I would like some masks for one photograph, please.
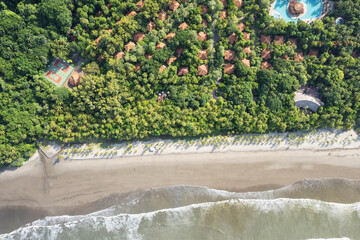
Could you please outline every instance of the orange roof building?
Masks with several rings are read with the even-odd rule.
[[[167,61],[167,65],[170,66],[177,58],[174,56],[170,57]]]
[[[78,72],[74,71],[72,75],[70,76],[69,80],[70,84],[74,87],[77,87],[80,83],[81,76],[80,75]]]
[[[158,15],[159,20],[163,21],[167,19],[167,13],[162,9],[160,13]]]
[[[185,22],[182,22],[184,23],[180,24],[178,28],[181,30],[185,30],[188,26],[189,25]]]
[[[224,73],[227,74],[233,74],[235,69],[235,68],[234,64],[228,63],[226,64],[224,64]]]
[[[229,50],[225,50],[224,59],[228,61],[233,61],[235,59],[236,55],[235,51]]]
[[[135,43],[131,41],[125,45],[125,49],[126,51],[130,51],[134,46],[135,48]]]
[[[310,49],[309,51],[309,55],[312,56],[318,57],[319,53],[319,50],[317,49]]]
[[[284,44],[285,43],[285,39],[284,36],[276,35],[274,37],[274,42],[275,40],[276,44]]]
[[[284,54],[283,54],[279,57],[286,60],[289,60],[290,59],[288,55]]]
[[[156,28],[156,24],[154,22],[150,21],[147,26],[147,28],[146,28],[148,32],[149,32]]]
[[[227,16],[227,11],[226,10],[222,10],[220,13],[220,18],[225,19]]]
[[[207,34],[204,32],[199,32],[197,36],[197,40],[199,40],[203,42],[207,40]]]
[[[262,62],[261,65],[261,69],[271,69],[271,64],[268,62]]]
[[[139,63],[135,65],[135,67],[134,71],[136,72],[140,69],[141,65],[140,63]]]
[[[159,69],[160,74],[162,72],[166,69],[166,68],[165,64],[164,66],[163,64]]]
[[[118,60],[122,59],[124,56],[124,52],[121,51],[119,52],[115,55],[115,59]]]
[[[266,60],[271,59],[271,50],[267,49],[263,49],[261,53],[261,58]]]
[[[253,51],[251,51],[251,47],[249,45],[247,48],[246,46],[243,50],[243,53],[248,54],[249,54]]]
[[[182,48],[178,48],[176,51],[176,52],[179,57],[182,53],[184,49]]]
[[[261,35],[260,40],[262,44],[270,45],[271,43],[271,36],[267,35]]]
[[[164,48],[166,45],[165,43],[161,42],[159,42],[156,46],[155,48],[156,50]]]
[[[234,33],[232,33],[228,38],[230,43],[233,44],[238,38],[238,36]]]
[[[240,31],[243,32],[245,30],[246,26],[244,23],[240,22],[237,26]]]
[[[141,8],[145,7],[144,6],[144,4],[142,0],[140,0],[140,1],[136,3],[136,7]]]
[[[176,34],[174,32],[170,32],[170,33],[166,35],[165,40],[166,38],[168,42],[169,41],[174,37],[175,37]]]
[[[207,50],[199,50],[197,57],[202,60],[206,60],[208,57],[208,55]]]
[[[145,38],[145,34],[141,32],[139,32],[135,34],[134,37],[134,41],[137,42],[141,41]]]
[[[126,16],[135,16],[138,14],[134,11],[132,11],[128,13],[127,12]]]
[[[202,4],[201,7],[201,14],[203,15],[207,13],[208,11],[208,7],[206,5]]]
[[[207,27],[207,21],[203,18],[202,17],[202,21],[201,25]]]
[[[244,34],[244,40],[245,40],[247,41],[251,39],[251,34],[246,32],[242,33]]]
[[[188,67],[181,67],[179,70],[178,75],[181,76],[182,76],[189,73],[189,71]]]
[[[240,60],[246,67],[250,68],[250,60],[248,59],[242,59]]]
[[[288,40],[290,43],[290,45],[297,45],[297,38],[288,38]]]
[[[304,58],[303,55],[303,53],[299,52],[298,52],[294,58],[295,62],[296,61],[302,62]]]
[[[225,0],[220,0],[220,2],[222,2],[225,8],[227,5],[227,1]]]
[[[240,8],[243,6],[243,0],[235,0],[235,2],[234,2],[237,7]]]
[[[101,37],[97,37],[99,38],[96,38],[94,42],[95,42],[96,45],[98,45],[99,41],[100,43]]]
[[[201,65],[199,66],[198,67],[198,75],[200,76],[204,76],[208,74],[208,65]]]
[[[171,9],[172,11],[176,11],[180,5],[179,2],[178,2],[175,0],[172,1],[172,2],[168,4],[170,10]]]

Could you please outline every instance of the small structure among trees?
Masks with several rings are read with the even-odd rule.
[[[178,75],[181,76],[182,76],[189,73],[189,71],[188,67],[181,67],[179,70]]]
[[[198,67],[198,75],[200,76],[204,76],[208,74],[208,65],[201,65],[199,66]]]

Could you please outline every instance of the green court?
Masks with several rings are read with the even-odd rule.
[[[44,77],[56,86],[59,87],[63,86],[64,84],[68,79],[72,73],[74,69],[71,65],[64,60],[60,58],[54,58],[48,65],[44,74]]]

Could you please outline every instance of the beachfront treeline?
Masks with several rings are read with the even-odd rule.
[[[189,136],[219,134],[279,132],[311,129],[323,127],[351,128],[360,122],[360,74],[359,46],[360,24],[360,1],[336,1],[334,11],[328,16],[309,25],[301,21],[289,23],[269,17],[270,2],[266,0],[223,1],[215,0],[205,1],[139,0],[76,0],[3,0],[0,6],[0,166],[18,166],[34,152],[37,139],[48,139],[66,142],[82,141],[94,138],[126,140],[158,136]],[[63,87],[57,88],[42,77],[48,61],[57,56],[70,62],[77,53],[86,59],[83,69],[88,75],[82,78],[79,86],[72,89]],[[306,83],[317,88],[325,105],[315,113],[306,114],[294,106],[294,91]],[[275,40],[267,44],[260,42],[260,34],[272,36],[279,35],[285,38],[284,44],[276,44]],[[263,54],[266,49],[271,49],[271,58],[264,65]],[[345,25],[336,25],[334,19],[341,15],[345,21]],[[318,56],[308,56],[309,49],[318,49]],[[304,53],[304,59],[294,60],[298,52]],[[289,43],[288,38],[297,38],[297,44]],[[167,97],[158,96],[165,93]]]

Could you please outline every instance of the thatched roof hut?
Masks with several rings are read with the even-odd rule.
[[[200,76],[204,76],[208,74],[208,65],[201,65],[199,66],[198,67],[198,75]]]
[[[170,66],[177,58],[174,56],[170,57],[167,61],[167,65]]]
[[[94,43],[97,45],[98,45],[99,41],[100,43],[101,37],[99,37],[95,39]]]
[[[296,61],[302,62],[304,58],[303,55],[303,53],[302,52],[298,52],[294,58],[295,62]]]
[[[238,28],[241,32],[245,30],[246,26],[243,22],[240,22],[237,26]]]
[[[289,13],[291,13],[293,15],[299,15],[304,13],[305,12],[304,5],[304,4],[297,1],[298,0],[294,0],[289,4],[288,9]]]
[[[233,74],[235,70],[235,65],[230,63],[226,63],[228,64],[224,64],[224,73],[227,74]]]
[[[206,60],[208,56],[207,50],[203,49],[205,50],[201,50],[197,53],[199,54],[197,55],[199,59],[204,60]]]
[[[135,43],[131,41],[125,45],[125,49],[126,51],[130,51],[134,46],[135,48]]]
[[[208,12],[208,8],[207,5],[201,4],[201,14],[203,15],[207,13]]]
[[[284,44],[285,43],[285,39],[284,36],[276,35],[274,37],[274,42],[275,40],[276,44]]]
[[[220,13],[220,18],[225,19],[227,16],[227,11],[226,10],[222,10]]]
[[[227,5],[227,1],[225,0],[220,0],[220,2],[222,2],[225,8]]]
[[[184,49],[182,48],[178,48],[176,51],[176,52],[179,57],[182,53]]]
[[[204,32],[199,32],[197,36],[197,40],[199,40],[203,42],[207,40],[207,34]]]
[[[140,0],[140,1],[136,3],[136,7],[139,8],[143,8],[144,6],[144,4],[142,0]]]
[[[243,32],[244,36],[244,40],[248,41],[249,40],[251,39],[251,34],[247,32]]]
[[[271,43],[271,36],[267,35],[261,35],[260,40],[262,44],[270,45]]]
[[[232,33],[228,38],[230,43],[233,44],[238,38],[238,36],[234,33]]]
[[[175,0],[172,1],[172,2],[168,4],[169,9],[173,10],[171,11],[176,11],[179,6],[180,6],[179,2],[178,2]]]
[[[246,67],[250,68],[250,60],[248,59],[242,59],[240,60]]]
[[[181,67],[179,70],[178,75],[181,76],[189,73],[189,71],[188,67]]]
[[[103,57],[102,53],[97,59],[98,62],[102,62],[103,58]]]
[[[161,42],[159,42],[156,46],[155,48],[156,50],[164,48],[166,45],[165,43]]]
[[[146,28],[148,32],[149,32],[156,28],[156,24],[154,22],[150,21],[147,26],[147,28]]]
[[[149,53],[146,53],[145,56],[146,59],[149,59],[153,57],[153,55]]]
[[[119,52],[115,55],[115,59],[118,60],[122,59],[124,56],[125,55],[124,52],[121,51]]]
[[[79,85],[80,83],[81,76],[80,76],[75,70],[71,76],[70,75],[69,83],[73,86],[75,87]]]
[[[318,57],[319,53],[319,49],[310,49],[309,51],[309,55],[312,56]]]
[[[125,15],[127,16],[135,16],[138,14],[134,11],[130,11],[130,12]]]
[[[136,72],[140,69],[141,65],[142,64],[138,63],[135,65],[135,67],[134,71]]]
[[[243,53],[248,54],[249,54],[253,51],[251,51],[251,47],[249,45],[247,48],[246,46],[243,50]]]
[[[184,23],[180,24],[178,28],[181,30],[185,30],[188,26],[189,25],[185,22],[182,22]]]
[[[164,12],[163,8],[158,15],[159,20],[163,21],[167,19],[167,14],[165,10]]]
[[[141,41],[145,38],[145,34],[141,32],[139,32],[135,34],[134,37],[134,41],[137,42]]]
[[[164,66],[163,64],[159,69],[160,74],[162,72],[166,69],[166,68],[165,64]]]
[[[284,54],[283,54],[279,57],[286,60],[289,60],[290,59],[288,55]]]
[[[171,32],[165,36],[165,40],[166,38],[168,42],[169,41],[174,37],[175,37],[176,34],[173,32]]]
[[[202,21],[201,25],[207,27],[207,25],[208,25],[206,20],[203,18],[202,17]]]
[[[234,2],[237,7],[240,8],[243,6],[243,0],[235,0]]]
[[[289,40],[291,47],[293,45],[297,45],[297,38],[288,38],[288,42]]]
[[[268,62],[262,62],[261,65],[261,69],[271,69],[271,64]]]
[[[225,50],[224,59],[228,61],[233,61],[235,59],[236,55],[235,51],[231,50]]]
[[[271,59],[271,50],[269,49],[263,49],[261,53],[261,58],[266,60]]]

